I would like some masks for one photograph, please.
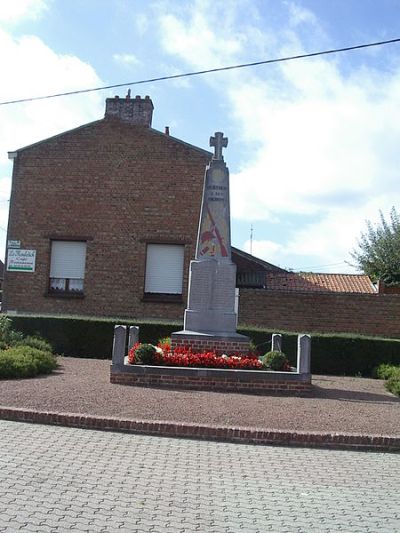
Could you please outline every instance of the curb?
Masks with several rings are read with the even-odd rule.
[[[15,421],[46,424],[87,429],[116,431],[165,437],[188,438],[249,444],[328,448],[335,449],[395,452],[400,451],[400,436],[365,435],[360,434],[274,430],[255,428],[198,425],[190,423],[182,423],[167,421],[137,420],[66,413],[48,412],[15,408],[0,407],[0,419]]]

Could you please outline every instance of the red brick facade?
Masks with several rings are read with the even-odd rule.
[[[211,157],[207,152],[182,142],[143,125],[133,125],[117,118],[110,117],[73,130],[18,151],[14,163],[8,239],[21,240],[21,248],[36,250],[36,269],[34,273],[20,272],[6,272],[5,291],[3,309],[9,311],[85,315],[144,317],[181,319],[184,312],[190,260],[194,254],[205,166]],[[146,243],[173,243],[185,245],[184,264],[183,297],[178,303],[144,301]],[[51,245],[51,239],[87,240],[84,296],[72,298],[48,293]]]
[[[305,332],[339,332],[400,338],[400,295],[382,294],[359,294],[294,292],[274,291],[258,289],[240,289],[239,323],[244,324],[251,324],[278,330]]]

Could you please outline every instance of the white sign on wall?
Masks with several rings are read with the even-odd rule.
[[[7,265],[7,271],[32,272],[36,271],[35,270],[36,250],[10,249],[8,250]]]
[[[21,247],[21,242],[20,240],[16,240],[10,239],[12,240],[8,240],[7,243],[8,248],[15,248],[20,249]]]

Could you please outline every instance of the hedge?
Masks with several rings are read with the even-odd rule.
[[[66,317],[28,316],[18,315],[9,317],[12,321],[13,327],[27,335],[39,334],[51,343],[57,353],[68,356],[107,359],[111,359],[114,327],[117,324],[140,326],[140,342],[154,342],[182,328],[182,323],[142,322],[137,320],[89,318],[85,317]],[[371,376],[373,368],[383,363],[400,365],[400,340],[335,334],[312,334],[311,371],[316,374]],[[247,327],[238,329],[238,332],[249,336],[262,354],[268,352],[271,345],[271,330]],[[281,332],[283,336],[282,349],[292,365],[296,365],[297,333]]]
[[[110,319],[79,317],[57,317],[26,315],[9,316],[14,328],[22,332],[26,335],[40,335],[51,343],[56,353],[72,357],[80,357],[104,359],[111,359],[112,351],[114,326],[118,324],[125,325],[140,325],[140,341],[145,342],[151,342],[163,336],[169,336],[171,332],[181,328],[179,324],[148,322],[144,323],[125,319]]]

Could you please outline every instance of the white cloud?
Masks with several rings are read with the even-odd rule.
[[[232,216],[237,220],[249,221],[285,219],[294,214],[303,214],[313,218],[306,227],[297,228],[280,245],[269,240],[255,243],[253,248],[267,259],[309,255],[320,263],[337,263],[349,259],[348,253],[355,245],[366,218],[373,218],[379,208],[387,212],[392,205],[400,205],[400,192],[398,186],[400,123],[400,66],[390,66],[391,70],[378,71],[367,65],[354,67],[350,74],[342,72],[340,58],[329,57],[287,62],[262,69],[232,72],[224,78],[224,84],[217,85],[212,77],[203,78],[230,103],[227,121],[234,120],[243,148],[240,169],[231,174],[231,196]],[[217,25],[218,5],[213,11],[207,1],[200,1],[189,13],[169,14],[161,17],[162,39],[166,51],[196,68],[238,62],[244,53],[252,54],[264,47],[270,57],[281,55],[282,50],[296,53],[303,51],[301,39],[308,28],[310,34],[321,35],[322,31],[314,14],[292,2],[287,2],[289,19],[287,27],[282,29],[279,49],[271,36],[272,29],[265,18],[261,21],[254,15],[238,28],[236,24],[247,3],[230,3],[222,23]],[[256,31],[263,28],[262,38]]]
[[[116,53],[117,54],[113,54],[113,59],[117,64],[130,67],[141,63],[140,61],[134,54],[130,53],[124,53],[120,54]]]
[[[136,11],[134,18],[134,23],[136,31],[138,35],[143,36],[148,30],[150,24],[148,16],[144,13],[137,13]]]
[[[289,19],[290,25],[295,27],[302,24],[311,24],[318,27],[318,22],[316,17],[313,12],[299,5],[294,2],[289,2],[285,2],[288,8],[289,12]]]
[[[252,243],[250,240],[245,241],[243,248],[246,252],[251,253],[255,256],[264,259],[269,262],[279,264],[283,261],[286,253],[284,245],[273,241],[267,240],[259,240],[253,239]]]
[[[24,36],[17,39],[7,32],[0,30],[0,70],[3,74],[0,86],[0,101],[5,101],[102,85],[101,81],[92,67],[75,56],[57,54],[38,38],[33,36]],[[6,105],[0,106],[0,176],[4,176],[0,180],[0,227],[5,228],[7,224],[7,204],[12,166],[7,157],[7,153],[80,125],[103,117],[103,96],[97,92],[88,94],[42,100],[25,104]],[[5,232],[0,229],[0,258],[4,253]]]
[[[227,65],[240,54],[245,47],[250,44],[254,47],[260,36],[260,31],[248,24],[244,18],[238,19],[240,13],[235,7],[235,2],[216,2],[212,0],[197,0],[183,10],[181,6],[176,13],[174,4],[168,3],[164,6],[165,11],[159,13],[160,37],[165,51],[182,59],[196,68],[214,68]],[[242,1],[240,5],[247,4],[247,21],[252,17],[254,10],[250,2]],[[156,4],[159,11],[161,4]]]
[[[249,220],[255,212],[259,218],[267,218],[272,213],[320,213],[340,203],[347,205],[350,210],[354,204],[365,203],[366,198],[383,189],[391,196],[397,177],[399,158],[395,140],[400,138],[400,111],[397,104],[397,96],[392,84],[386,85],[381,96],[372,95],[357,81],[344,79],[336,72],[330,76],[324,75],[328,85],[326,94],[319,94],[319,89],[310,92],[296,88],[298,99],[294,101],[278,98],[271,99],[261,90],[245,89],[231,91],[237,118],[241,122],[248,138],[257,139],[260,145],[254,158],[248,163],[244,162],[240,172],[232,176],[233,204],[233,216]],[[397,78],[396,89],[400,88],[400,72],[392,78]],[[247,108],[250,101],[254,112]]]
[[[61,92],[99,85],[101,81],[91,66],[76,57],[56,54],[37,37],[27,36],[16,39],[0,29],[0,47],[4,53],[0,57],[0,71],[6,73],[0,87],[0,100],[5,101]],[[0,164],[7,162],[7,152],[81,124],[101,117],[103,97],[97,93],[43,100],[26,104],[5,105],[0,107]]]
[[[49,6],[49,0],[2,0],[0,8],[0,22],[5,23],[11,23],[13,24],[27,19],[34,20],[40,18]]]

